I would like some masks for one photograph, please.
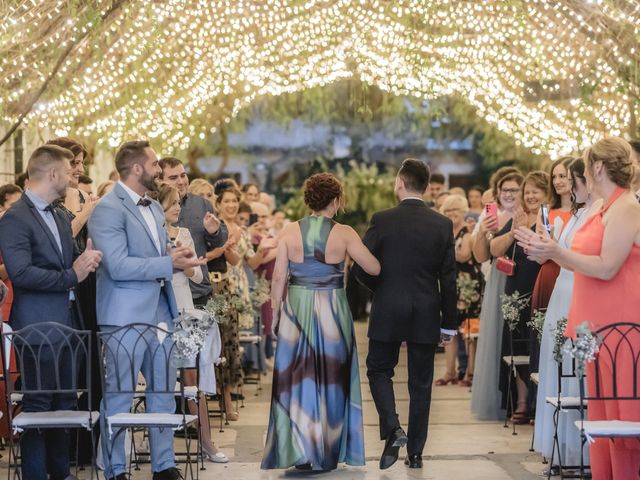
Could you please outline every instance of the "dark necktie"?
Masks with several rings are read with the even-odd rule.
[[[44,208],[44,211],[47,212],[53,213],[55,208],[57,206],[55,202],[53,203],[51,203]]]
[[[146,198],[141,198],[137,203],[138,207],[139,206],[147,207],[151,205],[151,200],[150,200]]]

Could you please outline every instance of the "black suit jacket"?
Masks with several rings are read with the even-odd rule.
[[[379,341],[408,341],[426,344],[439,343],[441,328],[455,330],[457,326],[457,302],[455,254],[452,221],[429,208],[420,200],[409,199],[402,202],[394,208],[374,214],[363,241],[381,264],[381,274],[377,277],[368,276],[359,267],[355,267],[358,279],[374,293],[368,332],[369,338]]]
[[[13,284],[14,294],[10,324],[14,330],[34,324],[52,321],[76,328],[74,315],[79,315],[76,305],[71,304],[69,291],[77,286],[78,280],[72,266],[75,258],[78,254],[74,243],[69,219],[55,209],[53,213],[59,232],[62,248],[62,254],[58,247],[55,238],[30,199],[25,193],[0,219],[0,249],[8,275]],[[34,339],[33,343],[41,343]]]

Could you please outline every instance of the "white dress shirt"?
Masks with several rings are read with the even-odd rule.
[[[160,241],[158,233],[158,228],[150,206],[142,206],[137,203],[143,198],[121,181],[117,181],[124,190],[125,190],[139,210],[145,221],[152,235],[154,243],[159,254],[162,252]]]
[[[444,334],[450,336],[454,336],[458,333],[457,332],[456,330],[452,330],[446,329],[441,328],[440,330],[442,334]],[[421,197],[417,197],[409,196],[404,198],[403,197],[402,201],[409,200],[418,200],[424,202],[424,199]]]

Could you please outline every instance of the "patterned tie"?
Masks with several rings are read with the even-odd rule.
[[[151,200],[147,198],[141,198],[137,203],[138,207],[139,206],[147,207],[151,205]]]

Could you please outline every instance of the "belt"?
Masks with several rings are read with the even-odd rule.
[[[209,278],[212,283],[218,283],[224,280],[226,275],[220,272],[215,271],[213,272],[209,272]]]

